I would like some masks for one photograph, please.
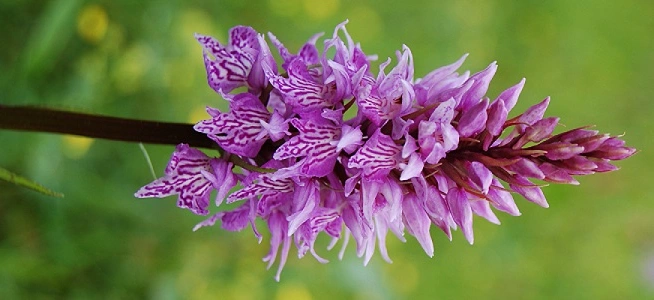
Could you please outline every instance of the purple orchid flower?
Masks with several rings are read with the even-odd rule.
[[[549,206],[538,180],[550,183],[578,184],[574,176],[617,170],[612,161],[625,159],[636,153],[618,136],[611,136],[585,127],[554,134],[559,118],[544,116],[550,100],[546,98],[517,116],[508,118],[525,84],[524,79],[492,100],[486,94],[497,67],[496,62],[472,76],[468,71],[457,73],[467,55],[418,79],[414,78],[413,57],[407,45],[398,51],[396,64],[387,72],[391,59],[380,64],[378,74],[372,75],[370,64],[376,57],[365,54],[345,30],[345,22],[337,26],[332,37],[325,40],[322,55],[316,46],[321,34],[315,35],[296,54],[292,54],[273,34],[267,35],[283,59],[279,70],[264,36],[248,27],[238,26],[230,30],[230,42],[224,46],[211,37],[196,35],[203,48],[209,86],[229,101],[229,110],[224,112],[208,107],[210,119],[199,122],[194,128],[212,139],[221,150],[222,158],[212,158],[181,143],[173,154],[163,177],[141,188],[135,195],[140,198],[178,195],[178,205],[200,215],[209,215],[209,198],[212,191],[217,190],[216,204],[239,202],[240,206],[232,210],[219,210],[195,227],[214,226],[219,220],[225,230],[238,231],[250,225],[260,242],[262,237],[254,226],[258,218],[269,224],[271,250],[263,259],[271,266],[278,260],[277,281],[286,262],[292,243],[297,247],[299,258],[309,253],[322,263],[328,262],[315,249],[316,240],[322,232],[331,238],[330,249],[343,239],[341,250],[353,239],[357,254],[367,265],[377,249],[384,260],[391,262],[385,240],[389,232],[405,242],[405,232],[414,237],[429,257],[435,255],[430,226],[435,225],[451,240],[453,230],[460,229],[470,244],[474,243],[473,220],[475,214],[495,224],[501,223],[494,210],[517,216],[521,214],[514,200],[514,193],[540,206]],[[356,114],[345,114],[349,109],[356,109]],[[228,195],[238,183],[240,189]]]

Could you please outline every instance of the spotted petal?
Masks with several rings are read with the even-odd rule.
[[[264,127],[270,119],[270,114],[257,97],[249,93],[243,93],[234,97],[230,104],[231,111],[227,113],[222,113],[216,109],[208,108],[208,113],[214,117],[212,119],[202,121],[195,125],[194,129],[199,132],[207,134],[210,138],[217,142],[222,148],[231,153],[248,157],[253,157],[257,155],[265,140],[260,133],[264,130],[268,130]]]
[[[339,140],[341,133],[341,128],[328,121],[320,123],[312,120],[301,120],[295,119],[290,122],[300,133],[289,140],[277,149],[273,156],[276,160],[280,160],[297,157],[306,157],[299,162],[301,174],[309,176],[323,177],[332,172],[339,152],[337,150],[338,142],[333,142]]]
[[[377,181],[385,178],[389,174],[391,170],[397,167],[400,159],[401,146],[395,144],[391,138],[377,130],[357,152],[354,156],[351,157],[348,163],[348,168],[357,168],[363,170],[363,177],[368,179]]]
[[[214,185],[204,174],[213,172],[211,165],[212,159],[207,156],[199,150],[191,148],[185,144],[179,144],[173,154],[165,171],[165,176],[156,180],[145,186],[135,193],[135,197],[142,198],[156,197],[160,198],[172,195],[179,195],[177,205],[181,208],[186,208],[199,215],[204,215],[208,214],[209,197]]]
[[[243,86],[247,86],[251,88],[255,88],[252,83],[248,82],[248,78],[255,64],[259,51],[259,44],[257,40],[257,32],[250,27],[240,26],[236,26],[230,30],[230,39],[228,45],[221,45],[219,41],[211,37],[202,35],[196,34],[196,38],[204,49],[204,60],[207,73],[208,84],[215,90],[220,93],[228,93],[235,88]]]
[[[295,112],[301,115],[313,112],[332,105],[331,101],[325,98],[325,94],[327,90],[322,83],[316,81],[310,74],[304,61],[299,59],[296,59],[291,61],[287,69],[288,78],[274,74],[271,68],[264,64],[263,66],[272,86],[278,90],[283,96],[286,104],[291,106]]]

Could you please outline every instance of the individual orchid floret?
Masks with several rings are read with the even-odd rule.
[[[232,163],[219,159],[209,157],[200,151],[192,148],[185,144],[180,144],[173,154],[165,170],[165,176],[156,180],[145,186],[135,193],[135,197],[142,198],[154,197],[161,198],[173,195],[179,195],[177,205],[181,208],[186,208],[199,215],[205,215],[209,213],[208,209],[210,193],[215,189],[219,191],[215,204],[220,205],[229,190],[236,184],[237,180],[232,171]]]
[[[391,138],[377,130],[357,152],[356,154],[349,159],[348,166],[351,168],[357,168],[363,170],[363,178],[377,181],[385,179],[393,169],[397,168],[399,163],[401,147],[395,144]]]
[[[327,175],[332,172],[338,156],[342,150],[349,150],[351,153],[361,141],[362,135],[358,128],[352,128],[348,125],[338,126],[332,122],[324,119],[312,119],[306,120],[294,119],[290,123],[300,132],[278,148],[273,157],[275,160],[282,160],[299,157],[303,157],[293,168],[300,169],[294,174],[312,177],[322,177]]]
[[[202,121],[195,125],[194,129],[199,132],[206,134],[225,150],[231,153],[247,157],[253,157],[257,155],[261,147],[269,136],[275,141],[280,139],[286,134],[288,127],[287,123],[277,114],[271,115],[258,98],[249,93],[242,93],[233,97],[230,102],[230,111],[227,113],[223,113],[216,109],[208,107],[207,111],[212,117],[212,119]]]
[[[236,88],[245,86],[256,93],[266,87],[266,80],[260,67],[262,59],[268,59],[268,64],[274,64],[273,60],[260,56],[260,45],[257,40],[257,32],[250,27],[238,26],[231,29],[229,33],[230,39],[228,45],[223,45],[218,41],[212,37],[196,34],[196,38],[202,46],[204,50],[204,60],[207,73],[208,84],[216,91],[222,94],[227,94]]]

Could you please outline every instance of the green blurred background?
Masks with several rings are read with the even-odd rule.
[[[291,49],[297,49],[315,32],[331,33],[335,25],[349,18],[348,30],[368,54],[379,54],[382,61],[405,43],[413,50],[417,78],[470,52],[464,68],[477,72],[496,59],[500,67],[489,92],[491,98],[525,76],[528,82],[515,111],[520,111],[549,95],[553,98],[547,115],[560,116],[567,129],[593,123],[600,131],[618,134],[626,132],[625,139],[641,153],[620,164],[622,171],[580,179],[582,186],[552,186],[544,189],[552,207],[544,209],[518,198],[523,216],[515,218],[500,214],[501,227],[476,218],[474,247],[469,245],[458,231],[451,242],[433,228],[436,256],[430,260],[413,237],[404,244],[390,237],[388,245],[393,264],[384,263],[377,255],[366,268],[350,246],[343,261],[337,260],[337,251],[324,250],[327,240],[320,239],[320,253],[332,261],[323,266],[310,257],[298,260],[293,249],[279,284],[273,280],[274,270],[267,271],[261,259],[268,251],[268,239],[259,245],[249,229],[236,233],[208,227],[194,233],[190,229],[203,219],[175,207],[175,199],[135,199],[132,193],[152,179],[143,155],[136,144],[53,135],[0,131],[0,165],[65,194],[65,199],[54,199],[0,181],[0,299],[78,298],[225,299],[374,299],[417,298],[464,299],[654,299],[654,194],[651,183],[654,76],[654,1],[377,1],[348,2],[344,0],[190,1],[93,1],[71,0],[35,1],[5,0],[0,2],[1,49],[0,54],[0,102],[4,104],[30,104],[117,116],[192,123],[204,118],[204,105],[220,106],[223,101],[206,85],[200,46],[194,41],[193,32],[212,35],[225,42],[228,28],[242,23],[263,32],[272,31]],[[159,176],[174,146],[147,146]]]

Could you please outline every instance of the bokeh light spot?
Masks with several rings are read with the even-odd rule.
[[[65,135],[62,137],[64,150],[63,152],[65,156],[71,159],[78,159],[84,156],[88,151],[94,140],[90,138],[70,135]]]
[[[305,11],[310,19],[318,20],[322,20],[327,18],[333,15],[338,9],[340,5],[340,0],[327,0],[319,1],[307,0],[303,1]]]
[[[91,4],[84,7],[79,14],[77,20],[77,26],[78,34],[86,41],[95,45],[103,39],[107,31],[109,20],[106,10],[102,6],[95,4]]]

